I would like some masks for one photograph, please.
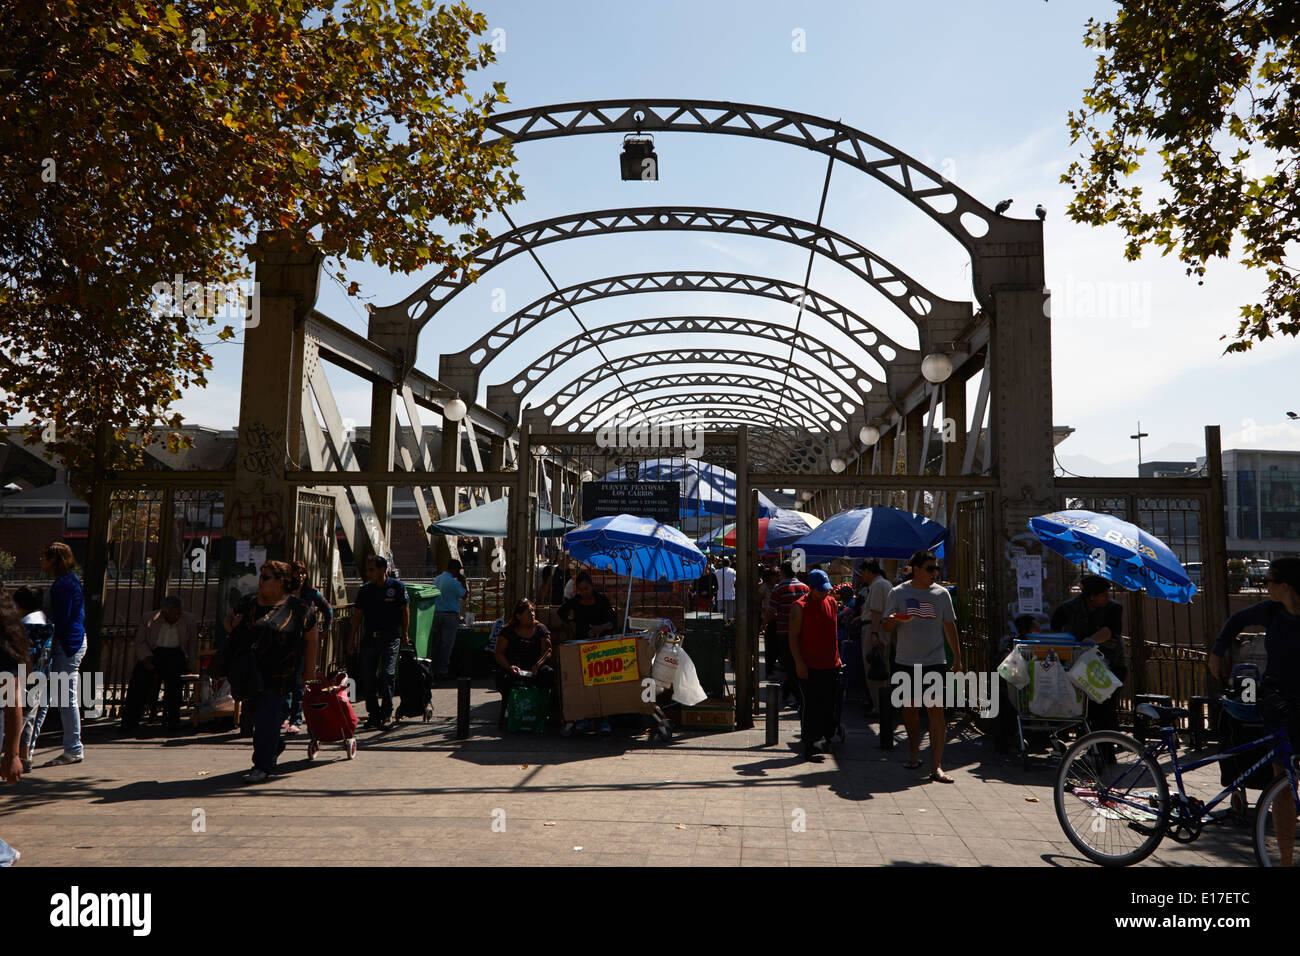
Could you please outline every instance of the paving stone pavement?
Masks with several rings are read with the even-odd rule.
[[[797,720],[787,714],[778,746],[765,747],[763,727],[728,733],[683,733],[667,745],[627,731],[612,737],[504,735],[494,728],[499,696],[485,687],[474,688],[472,739],[455,741],[455,688],[436,689],[433,722],[403,722],[395,731],[362,733],[357,758],[348,762],[340,745],[325,744],[314,762],[306,761],[306,736],[290,737],[277,774],[262,784],[248,785],[239,776],[250,767],[251,742],[222,731],[128,740],[104,725],[87,729],[86,761],[77,765],[36,770],[17,786],[0,788],[0,836],[23,852],[20,865],[522,865],[776,866],[790,865],[1091,866],[1066,840],[1052,811],[1050,770],[1021,768],[1019,757],[995,754],[967,723],[953,722],[944,763],[956,784],[932,783],[901,765],[908,754],[901,727],[895,751],[881,752],[874,729],[853,704],[846,710],[847,741],[820,764],[797,759]],[[1254,866],[1247,829],[1215,828],[1188,846],[1166,840],[1146,866]],[[1194,774],[1193,789],[1205,796],[1218,790],[1214,768]],[[37,763],[56,754],[57,737],[50,733]]]

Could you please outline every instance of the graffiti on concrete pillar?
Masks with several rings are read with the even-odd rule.
[[[283,460],[276,451],[283,443],[277,440],[275,435],[261,423],[257,422],[250,426],[246,434],[240,436],[243,451],[241,464],[243,468],[261,476],[272,477]]]
[[[225,532],[237,540],[248,540],[252,546],[284,545],[286,537],[284,522],[284,497],[281,491],[261,488],[245,494],[237,495],[229,513],[225,518]]]

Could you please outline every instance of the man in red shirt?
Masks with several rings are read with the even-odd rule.
[[[801,719],[804,758],[809,759],[829,751],[831,738],[835,732],[835,698],[838,672],[840,665],[837,631],[838,603],[833,593],[827,573],[815,569],[808,576],[810,590],[792,607],[789,624],[789,644],[803,696]],[[825,747],[818,746],[824,739]]]
[[[787,560],[781,564],[781,579],[773,589],[768,601],[777,635],[776,646],[782,658],[779,665],[784,673],[782,689],[786,707],[798,706],[797,694],[799,686],[788,650],[789,644],[789,621],[793,605],[808,593],[809,587],[795,577],[792,562]]]

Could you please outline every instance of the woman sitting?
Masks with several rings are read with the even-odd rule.
[[[552,655],[552,643],[549,629],[537,620],[534,603],[527,598],[517,601],[511,621],[504,626],[498,634],[495,646],[495,659],[501,670],[495,677],[498,689],[506,699],[515,685],[534,686],[549,689],[554,686],[554,668],[548,662]],[[506,715],[503,706],[502,719]]]

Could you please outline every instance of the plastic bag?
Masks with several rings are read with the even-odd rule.
[[[708,696],[701,685],[694,665],[688,654],[678,644],[677,671],[672,693],[673,700],[685,706],[693,706],[705,700]]]
[[[998,667],[998,673],[1007,683],[1016,688],[1024,688],[1030,681],[1031,676],[1025,659],[1018,649],[1014,647]]]
[[[1034,671],[1034,686],[1029,708],[1032,714],[1047,718],[1070,718],[1080,716],[1083,709],[1081,695],[1069,681],[1064,665],[1058,660],[1053,659],[1048,661],[1035,661],[1033,665]]]
[[[652,666],[651,675],[657,686],[657,691],[661,693],[674,685],[679,672],[680,658],[686,656],[679,641],[668,641],[659,651],[656,655]]]
[[[1089,648],[1078,655],[1073,665],[1067,673],[1068,680],[1095,702],[1100,703],[1108,699],[1122,684],[1115,674],[1109,669],[1103,657],[1096,648]]]

